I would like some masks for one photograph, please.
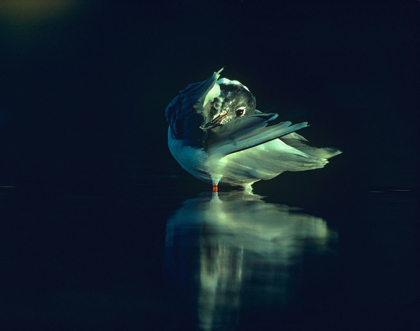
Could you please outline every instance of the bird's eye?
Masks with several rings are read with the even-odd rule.
[[[238,108],[236,111],[236,116],[239,117],[243,116],[245,112],[245,108],[243,106],[242,108]]]

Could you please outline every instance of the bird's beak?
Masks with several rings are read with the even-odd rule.
[[[208,130],[220,125],[221,125],[221,123],[222,119],[226,116],[228,112],[224,112],[224,113],[219,115],[216,117],[211,121],[202,125],[200,128],[204,130]]]

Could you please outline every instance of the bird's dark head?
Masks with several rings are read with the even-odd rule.
[[[220,94],[209,103],[210,107],[208,117],[210,120],[207,124],[208,128],[224,124],[241,117],[249,116],[255,113],[256,103],[256,99],[246,86],[242,85],[240,82],[223,78],[217,82],[220,87]]]

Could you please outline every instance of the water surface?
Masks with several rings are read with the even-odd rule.
[[[321,194],[292,194],[249,195],[239,191],[222,191],[217,195],[187,188],[183,190],[175,183],[168,186],[144,186],[113,188],[109,190],[44,190],[15,187],[2,190],[1,206],[2,212],[0,239],[2,259],[1,310],[2,330],[268,330],[275,328],[285,330],[416,330],[418,301],[417,240],[415,234],[418,212],[415,195],[411,192],[363,192],[334,197],[325,192]]]

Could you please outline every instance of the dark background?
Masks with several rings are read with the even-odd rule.
[[[417,141],[419,74],[419,3],[415,1],[389,2],[307,2],[207,1],[197,3],[193,1],[61,1],[36,2],[4,1],[1,6],[0,26],[0,96],[1,154],[0,173],[1,185],[65,186],[83,182],[91,184],[142,181],[147,173],[186,175],[167,150],[164,109],[174,96],[189,83],[204,80],[223,66],[225,77],[239,80],[249,87],[257,98],[257,108],[267,111],[274,109],[287,119],[309,121],[312,126],[301,133],[315,145],[340,147],[345,153],[333,160],[319,180],[324,185],[370,188],[379,186],[412,188],[418,186],[419,155]],[[286,175],[264,185],[271,187],[281,186],[283,182],[296,181],[303,184],[315,179],[310,175]],[[307,186],[319,184],[311,181]]]
[[[355,1],[286,1],[74,1],[68,0],[0,1],[0,238],[1,276],[0,320],[4,330],[99,330],[177,329],[186,330],[196,317],[193,309],[187,314],[183,307],[189,293],[174,294],[162,277],[166,221],[183,202],[210,188],[183,171],[167,149],[167,125],[163,110],[176,94],[190,83],[203,80],[224,66],[223,76],[241,81],[255,94],[259,110],[277,112],[285,119],[310,122],[311,126],[300,133],[316,146],[333,146],[344,150],[322,170],[284,174],[272,180],[255,183],[255,193],[268,196],[267,201],[301,207],[340,231],[339,256],[327,274],[308,282],[307,295],[301,298],[303,304],[282,312],[257,310],[251,329],[256,330],[264,320],[266,329],[272,330],[271,322],[291,330],[327,329],[354,330],[414,330],[418,307],[418,209],[417,204],[419,157],[418,135],[420,34],[420,1]]]

